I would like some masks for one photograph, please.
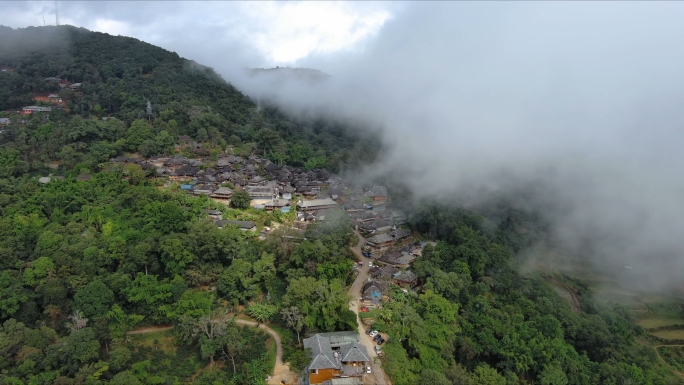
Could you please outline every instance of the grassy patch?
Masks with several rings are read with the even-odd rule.
[[[163,331],[141,334],[130,335],[131,342],[135,345],[149,347],[158,349],[168,354],[175,354],[174,337],[172,329]]]
[[[681,307],[681,302],[672,300],[665,300],[661,301],[653,302],[647,304],[649,312],[660,317],[684,319],[684,312]]]
[[[684,330],[665,330],[661,331],[657,331],[650,333],[657,337],[661,338],[670,339],[677,339],[684,340]]]
[[[643,319],[639,319],[637,322],[640,326],[647,329],[651,328],[655,328],[668,325],[680,324],[684,323],[684,319],[668,318],[647,318]]]
[[[276,361],[277,345],[274,338],[269,334],[269,338],[266,342],[266,348],[267,350],[266,354],[268,358],[268,367],[272,369],[274,366]]]

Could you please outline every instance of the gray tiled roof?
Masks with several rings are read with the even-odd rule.
[[[397,229],[392,232],[392,236],[393,236],[397,239],[401,239],[407,237],[411,234],[411,231],[404,229],[400,229]]]
[[[250,229],[256,226],[257,225],[253,222],[249,221],[243,221],[229,220],[228,219],[227,224],[239,227],[240,228],[246,229]]]
[[[356,342],[346,345],[342,345],[340,349],[341,357],[341,362],[365,362],[370,361],[367,351],[366,347]]]
[[[368,242],[375,244],[379,244],[394,241],[394,239],[391,235],[387,234],[379,234],[367,239]]]
[[[319,335],[329,339],[329,344],[332,346],[339,346],[344,344],[348,344],[354,342],[360,342],[360,337],[358,333],[354,331],[340,331],[336,332],[319,333]]]
[[[303,340],[304,349],[311,349],[312,353],[312,360],[308,367],[309,370],[316,369],[340,369],[341,367],[333,355],[329,339],[318,334]]]
[[[393,277],[394,279],[405,282],[411,282],[413,281],[417,278],[415,274],[411,271],[409,270],[405,270],[407,271],[399,272],[395,273]]]
[[[214,194],[229,195],[233,194],[233,190],[227,187],[219,187],[215,192],[214,190]]]
[[[374,290],[376,290],[381,293],[381,294],[385,292],[385,286],[380,283],[374,280],[370,280],[364,284],[363,289],[362,291],[364,296],[370,296]]]
[[[297,204],[297,206],[303,209],[311,209],[326,206],[334,206],[338,203],[329,198],[325,198],[327,199],[318,199],[303,201],[302,202]]]

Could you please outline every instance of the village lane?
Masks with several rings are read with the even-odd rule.
[[[371,359],[371,370],[372,376],[369,380],[368,375],[365,384],[392,385],[381,366],[381,362],[374,349],[375,344],[371,338],[365,333],[366,327],[362,322],[358,315],[359,309],[359,299],[361,298],[363,286],[369,275],[370,266],[369,265],[372,259],[364,257],[362,253],[361,246],[364,242],[364,238],[355,230],[355,234],[359,237],[359,241],[357,245],[350,248],[359,260],[363,262],[363,266],[359,266],[358,275],[348,291],[348,293],[351,298],[349,308],[356,314],[358,330],[360,341],[366,348]]]

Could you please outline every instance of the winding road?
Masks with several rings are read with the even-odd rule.
[[[283,363],[282,359],[283,351],[280,337],[276,331],[263,324],[258,324],[257,322],[239,319],[235,319],[235,323],[245,325],[257,327],[264,330],[272,336],[276,343],[276,358],[273,372],[268,381],[269,385],[281,384],[281,381],[284,380],[286,384],[292,384],[297,376],[292,372],[287,364]]]
[[[234,319],[235,324],[246,325],[260,328],[272,336],[276,343],[276,356],[275,363],[272,375],[268,379],[268,385],[279,385],[283,379],[286,384],[293,384],[298,375],[292,372],[287,364],[283,363],[282,357],[283,355],[283,351],[281,339],[277,332],[266,325],[252,321],[240,319]],[[163,331],[172,330],[174,326],[152,326],[139,329],[128,332],[129,335],[143,334]]]
[[[573,289],[567,285],[551,277],[544,278],[551,284],[567,292],[567,296],[563,295],[562,296],[566,297],[570,303],[573,311],[578,314],[581,313],[580,303]]]
[[[361,342],[366,348],[371,359],[371,375],[366,375],[364,385],[393,385],[382,368],[380,360],[374,349],[374,343],[370,337],[365,334],[366,327],[362,322],[358,315],[359,309],[358,299],[361,297],[363,284],[368,278],[370,269],[369,263],[373,260],[362,255],[361,246],[364,242],[364,238],[356,231],[354,232],[359,238],[358,244],[350,248],[357,258],[365,263],[359,269],[358,275],[348,291],[351,298],[349,305],[349,309],[353,311],[357,317],[358,330]],[[276,359],[272,375],[268,379],[268,385],[280,385],[282,380],[287,384],[294,384],[298,376],[290,370],[290,367],[282,361],[283,350],[281,340],[277,332],[266,325],[252,321],[240,319],[235,319],[234,322],[238,324],[258,327],[270,334],[276,342]],[[150,333],[169,330],[173,330],[173,326],[163,325],[142,328],[128,332],[129,335]]]

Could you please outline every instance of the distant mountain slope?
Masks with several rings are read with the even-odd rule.
[[[122,143],[127,137],[126,130],[136,119],[148,120],[147,101],[151,103],[152,112],[149,118],[153,137],[164,131],[176,139],[181,135],[188,135],[200,141],[207,141],[218,148],[230,144],[241,146],[243,151],[253,151],[267,156],[276,162],[298,166],[335,168],[349,160],[358,162],[359,154],[368,154],[370,150],[356,148],[360,143],[342,124],[325,121],[296,121],[272,107],[258,109],[255,103],[209,68],[183,58],[174,53],[133,38],[109,35],[70,26],[15,28],[0,27],[0,69],[5,69],[0,75],[0,110],[11,111],[36,102],[36,97],[56,93],[65,99],[70,114],[52,113],[49,119],[62,129],[44,128],[50,134],[48,147],[44,133],[36,136],[37,126],[16,127],[13,132],[35,140],[31,154],[46,161],[60,160],[57,154],[67,146],[76,142],[78,151],[83,152],[94,142],[105,141],[111,147],[108,153],[135,150],[147,153],[165,149],[148,144],[147,148],[138,148],[135,140]],[[88,136],[72,132],[76,116],[88,120],[109,116],[122,121],[126,129],[104,135],[99,123]],[[21,151],[28,144],[15,141],[6,145]],[[74,92],[59,83],[82,83]],[[31,163],[30,155],[25,161]]]

